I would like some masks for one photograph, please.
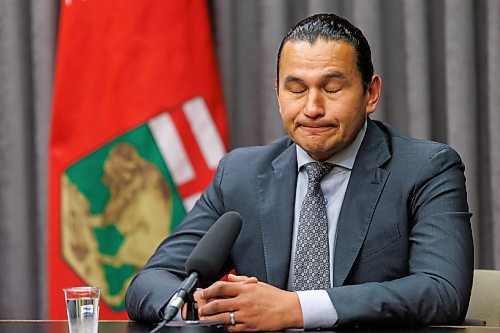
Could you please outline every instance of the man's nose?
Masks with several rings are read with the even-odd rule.
[[[324,115],[324,105],[322,97],[320,92],[315,89],[310,89],[308,92],[306,104],[304,109],[304,113],[307,117],[312,118],[316,118]]]

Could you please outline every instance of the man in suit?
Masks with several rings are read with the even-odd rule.
[[[266,146],[235,149],[222,160],[213,181],[176,231],[164,242],[130,285],[125,302],[131,319],[147,321],[161,321],[162,310],[185,276],[184,262],[197,242],[223,213],[236,210],[243,217],[243,227],[220,276],[234,267],[237,274],[196,293],[201,319],[225,321],[231,331],[326,328],[337,326],[461,324],[466,314],[472,285],[473,249],[463,166],[459,156],[447,145],[402,137],[385,124],[368,119],[375,110],[380,97],[381,78],[373,72],[369,45],[359,29],[338,16],[319,14],[299,22],[283,39],[278,55],[276,91],[283,123],[289,136]]]

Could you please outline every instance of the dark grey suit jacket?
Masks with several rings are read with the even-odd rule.
[[[446,145],[402,137],[382,123],[368,120],[367,132],[355,161],[339,218],[333,270],[334,286],[327,291],[338,313],[338,325],[343,326],[384,324],[411,325],[444,323],[459,324],[463,322],[468,306],[472,282],[473,262],[473,246],[465,186],[464,167],[457,153]],[[126,296],[126,306],[130,317],[135,320],[159,321],[161,309],[172,295],[185,275],[184,262],[197,242],[224,212],[237,210],[243,217],[243,227],[221,275],[234,267],[238,274],[252,276],[282,289],[286,288],[290,263],[292,230],[297,172],[296,149],[290,138],[283,138],[268,146],[237,149],[226,155],[220,164],[213,181],[176,231],[162,243],[144,268],[131,283]]]

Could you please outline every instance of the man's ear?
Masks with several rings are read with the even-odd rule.
[[[375,112],[377,106],[380,99],[381,94],[382,84],[380,76],[376,74],[374,74],[372,78],[372,80],[368,88],[366,93],[368,98],[366,108],[366,113],[367,115],[372,113]]]
[[[279,84],[277,78],[275,81],[275,92],[278,104],[279,110],[280,114],[281,112],[281,108],[279,96]]]

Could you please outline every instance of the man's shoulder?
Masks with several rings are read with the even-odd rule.
[[[290,147],[294,143],[288,136],[284,136],[269,144],[265,145],[257,146],[253,146],[243,147],[237,148],[229,152],[226,156],[226,160],[237,163],[239,162],[247,164],[252,164],[259,163],[257,164],[270,163],[277,157]]]
[[[427,159],[431,159],[437,155],[444,155],[448,158],[460,160],[460,157],[456,151],[448,145],[444,143],[428,140],[420,139],[404,135],[386,123],[379,121],[373,121],[378,128],[383,132],[389,145],[392,157],[396,159],[403,158],[407,160],[414,160],[414,158],[422,159],[422,162]]]

